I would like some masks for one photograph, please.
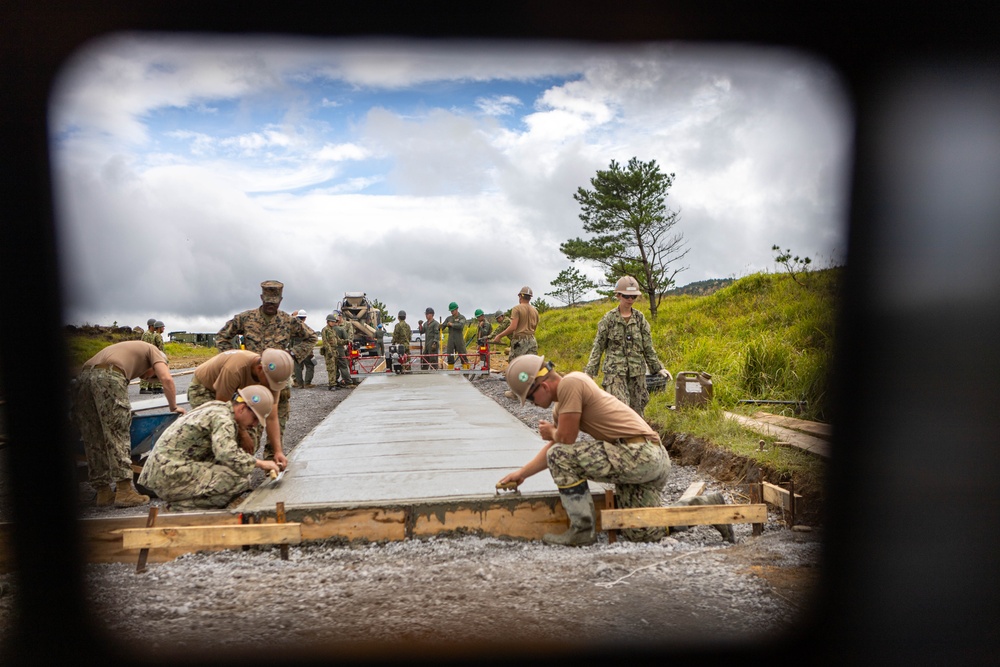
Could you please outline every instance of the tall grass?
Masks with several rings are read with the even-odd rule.
[[[823,465],[815,456],[785,447],[759,448],[760,436],[723,417],[723,411],[752,412],[762,408],[738,403],[741,399],[776,400],[805,402],[806,406],[799,418],[831,421],[828,389],[833,361],[838,284],[843,269],[833,268],[808,273],[807,287],[798,286],[787,274],[752,274],[708,296],[676,295],[662,299],[656,320],[650,320],[654,347],[663,363],[675,375],[681,371],[702,371],[711,375],[713,401],[704,409],[673,410],[675,388],[653,394],[644,416],[662,432],[689,433],[750,458],[782,474],[818,474]],[[561,373],[585,369],[599,319],[617,304],[612,299],[552,310],[541,315],[537,333],[539,352],[554,362]],[[635,306],[649,317],[648,300],[642,297]],[[776,411],[793,414],[790,408]]]

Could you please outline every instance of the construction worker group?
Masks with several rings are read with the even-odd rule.
[[[129,429],[131,414],[126,385],[139,377],[143,389],[164,394],[169,410],[179,415],[159,437],[138,478],[138,484],[154,492],[175,511],[220,508],[250,489],[250,473],[256,468],[277,474],[289,464],[281,441],[288,418],[291,387],[312,388],[316,334],[306,323],[306,311],[281,312],[283,284],[272,280],[261,282],[261,306],[236,314],[215,336],[220,353],[199,366],[188,390],[190,413],[177,405],[176,390],[162,346],[162,322],[152,319],[143,340],[114,343],[87,361],[75,384],[72,407],[84,444],[97,506],[131,507],[150,501],[133,487]],[[588,480],[615,484],[617,502],[622,508],[660,506],[671,463],[656,431],[643,418],[648,399],[647,372],[671,378],[652,345],[650,324],[633,304],[641,293],[636,279],[625,275],[614,286],[618,304],[600,320],[585,371],[561,374],[539,352],[535,333],[540,318],[529,286],[522,287],[508,318],[498,310],[495,329],[481,309],[475,310],[476,342],[481,345],[510,340],[506,397],[552,409],[552,421],[540,420],[538,430],[546,444],[527,464],[499,479],[498,485],[518,486],[533,474],[549,469],[571,524],[566,532],[544,535],[546,543],[577,546],[595,543],[595,511]],[[449,363],[466,363],[465,331],[469,324],[456,302],[449,303],[449,315],[439,322],[430,306],[416,326],[422,337],[421,351],[430,368],[438,368],[444,355]],[[356,385],[348,369],[347,348],[350,341],[341,312],[333,310],[318,337],[326,365],[329,389],[350,388]],[[409,346],[413,331],[400,309],[390,344]],[[622,530],[626,539],[646,541],[664,538],[667,527]],[[719,494],[696,499],[700,503],[725,503]],[[439,334],[449,331],[445,354],[440,351]],[[724,539],[733,540],[730,526],[717,526]],[[267,436],[261,456],[256,456],[263,434]],[[603,387],[593,379],[603,371]],[[579,441],[581,432],[593,438]]]

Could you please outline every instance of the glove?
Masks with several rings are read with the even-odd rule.
[[[658,375],[659,375],[666,378],[668,382],[672,380],[673,379],[671,374],[666,368],[662,368],[659,372],[658,370]]]

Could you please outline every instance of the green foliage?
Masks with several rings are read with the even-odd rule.
[[[608,170],[599,170],[590,182],[593,189],[578,188],[573,197],[581,206],[580,218],[583,222],[584,231],[592,235],[589,239],[573,238],[561,245],[561,251],[572,261],[581,260],[593,262],[604,269],[606,282],[613,284],[624,275],[634,276],[644,293],[650,296],[649,312],[655,319],[662,294],[673,285],[675,276],[685,268],[671,266],[687,254],[682,234],[670,236],[671,230],[679,219],[679,214],[666,208],[665,200],[676,175],[662,173],[655,160],[643,163],[633,156],[624,169],[613,159]]]
[[[681,371],[703,371],[712,375],[714,402],[723,410],[741,409],[739,399],[755,399],[807,401],[805,419],[832,420],[829,398],[829,374],[833,361],[838,284],[842,269],[834,268],[810,273],[810,290],[804,290],[782,276],[763,273],[747,276],[707,296],[676,295],[663,297],[659,318],[651,322],[654,346],[663,362],[674,374]],[[609,301],[600,301],[563,308],[554,308],[543,314],[538,329],[539,353],[554,361],[561,371],[581,370],[586,366],[599,319],[615,305]],[[673,385],[665,392],[655,393],[646,417],[659,420],[657,405],[664,411],[673,403]],[[648,299],[643,295],[634,306],[647,313]]]
[[[372,307],[380,311],[381,315],[381,322],[384,324],[389,324],[395,321],[395,316],[390,314],[386,305],[377,299],[372,299],[370,300]]]
[[[599,286],[574,267],[570,267],[560,272],[556,279],[551,284],[555,290],[546,294],[554,297],[568,305],[574,305],[588,292]]]
[[[772,245],[772,251],[776,252],[775,261],[783,265],[788,273],[795,282],[801,286],[806,287],[804,280],[799,279],[798,274],[806,274],[809,270],[809,266],[812,262],[811,258],[807,257],[792,256],[791,252],[788,248],[782,251],[779,245]]]
[[[549,310],[553,307],[540,297],[531,302],[531,303],[536,309],[540,314]]]

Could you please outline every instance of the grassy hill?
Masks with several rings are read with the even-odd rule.
[[[830,422],[829,375],[833,361],[837,296],[842,269],[835,268],[807,273],[804,288],[785,274],[752,274],[706,296],[669,295],[662,298],[656,320],[650,320],[654,346],[661,360],[674,375],[681,371],[704,371],[711,375],[714,399],[707,410],[673,410],[674,387],[653,394],[645,416],[663,432],[686,433],[711,441],[778,471],[790,473],[807,469],[818,475],[816,456],[771,446],[764,452],[757,451],[760,436],[746,431],[721,416],[724,410],[749,414],[763,408],[737,403],[741,399],[804,401],[807,406],[799,418]],[[611,300],[548,310],[541,315],[537,333],[539,352],[554,362],[560,372],[585,369],[599,318],[616,304]],[[649,316],[648,300],[642,297],[634,306]],[[768,410],[782,414],[779,405]]]

